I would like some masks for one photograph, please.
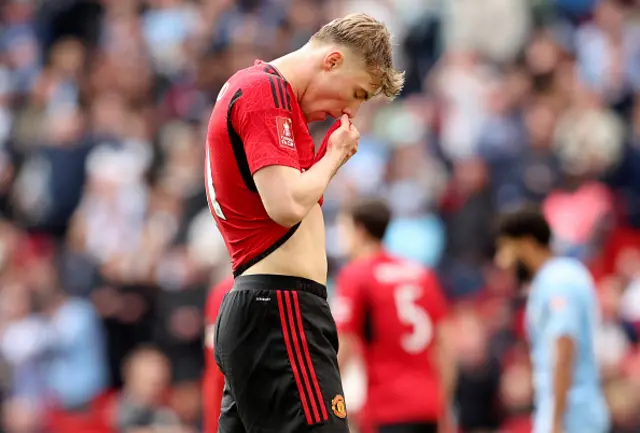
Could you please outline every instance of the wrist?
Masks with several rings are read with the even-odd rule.
[[[344,164],[346,157],[341,152],[333,151],[328,151],[323,158],[329,166],[331,171],[331,177],[335,176],[340,167]]]

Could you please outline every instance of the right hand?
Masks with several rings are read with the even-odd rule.
[[[341,118],[341,124],[331,135],[328,141],[327,154],[332,153],[337,155],[341,161],[340,166],[344,165],[357,151],[360,134],[356,127],[351,122],[348,115],[344,114]]]

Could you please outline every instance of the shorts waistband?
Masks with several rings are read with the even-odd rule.
[[[301,277],[281,275],[261,274],[243,275],[235,278],[233,290],[270,290],[301,291],[310,293],[327,300],[327,290],[325,286],[315,281]]]

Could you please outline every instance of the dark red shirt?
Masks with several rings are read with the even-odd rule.
[[[437,367],[434,362],[437,325],[447,313],[447,306],[435,274],[418,264],[383,253],[372,257],[352,262],[343,269],[337,279],[337,296],[333,312],[339,331],[356,335],[363,343],[363,355],[367,371],[367,396],[364,412],[369,421],[376,425],[415,422],[434,422],[440,417],[443,406],[441,384]]]
[[[233,278],[228,278],[217,285],[209,293],[205,307],[205,316],[207,324],[205,336],[205,369],[203,382],[204,428],[204,433],[217,433],[218,427],[224,383],[224,377],[218,367],[214,357],[214,337],[213,330],[224,295],[228,293],[233,287]]]
[[[209,205],[231,256],[234,275],[238,275],[274,251],[293,235],[299,224],[289,229],[275,223],[267,214],[252,178],[253,174],[262,168],[272,165],[288,166],[303,171],[308,169],[323,155],[319,152],[316,156],[314,144],[308,130],[306,120],[291,87],[274,67],[257,60],[254,66],[237,72],[225,84],[219,94],[209,122],[206,149],[205,173]]]

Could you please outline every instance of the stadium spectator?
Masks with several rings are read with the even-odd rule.
[[[150,431],[169,431],[179,433],[181,429],[179,421],[174,412],[163,404],[170,381],[170,366],[167,358],[160,352],[155,349],[143,347],[134,350],[125,362],[124,367],[124,388],[116,404],[116,418],[115,423],[118,431],[126,433],[142,433]]]

